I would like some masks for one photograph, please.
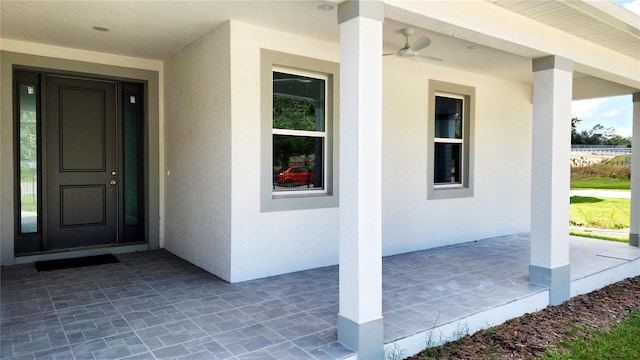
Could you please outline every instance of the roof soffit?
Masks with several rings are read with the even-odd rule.
[[[525,16],[529,18],[610,49],[638,60],[640,56],[640,17],[630,12],[614,3],[606,1],[546,1],[524,0],[520,1],[506,0],[493,0],[492,3],[508,10]]]

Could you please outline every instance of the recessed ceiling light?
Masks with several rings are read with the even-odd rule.
[[[110,31],[108,28],[99,26],[94,26],[93,29],[97,31],[103,32],[107,32]]]
[[[334,9],[335,7],[333,4],[325,3],[318,5],[317,8],[322,11],[330,11]]]

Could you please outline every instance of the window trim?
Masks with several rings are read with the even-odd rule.
[[[474,197],[474,135],[475,113],[475,88],[469,86],[454,84],[430,79],[428,97],[428,145],[429,153],[428,157],[427,196],[427,200]],[[443,138],[435,138],[435,114],[436,108],[435,104],[437,96],[459,99],[463,99],[462,139],[444,139],[444,141],[437,141]],[[462,143],[462,150],[460,170],[461,184],[435,184],[435,145],[442,142],[449,143]]]
[[[339,143],[338,134],[339,65],[332,62],[278,52],[261,48],[261,79],[260,83],[261,91],[261,139],[260,180],[261,212],[296,210],[338,207],[338,151],[337,147]],[[324,191],[291,191],[273,192],[273,172],[272,168],[273,156],[273,97],[273,72],[278,70],[306,76],[326,76],[325,90],[326,94],[325,125],[325,176]]]

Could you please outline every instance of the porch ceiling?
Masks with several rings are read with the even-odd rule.
[[[149,59],[163,60],[230,19],[234,19],[257,25],[301,34],[326,41],[338,42],[338,29],[335,11],[321,11],[316,8],[325,1],[269,1],[265,0],[251,1],[24,1],[2,0],[1,4],[0,35],[4,38]],[[94,26],[109,28],[109,33],[93,30]]]
[[[163,60],[230,19],[301,35],[335,44],[339,44],[339,30],[335,8],[329,11],[320,11],[317,6],[324,4],[337,4],[340,0],[271,1],[266,0],[219,1],[25,1],[1,0],[0,5],[0,38],[148,59]],[[522,82],[532,82],[531,58],[549,55],[541,51],[487,36],[395,7],[390,0],[385,8],[384,49],[386,53],[399,49],[405,42],[399,30],[411,23],[415,30],[414,40],[423,35],[429,36],[433,41],[431,46],[421,51],[421,54],[444,59],[439,65]],[[612,3],[614,10],[622,10],[607,16],[609,8],[593,5],[589,2],[511,1],[495,1],[496,5],[510,10],[599,44],[606,44],[614,50],[637,59],[640,55],[639,27],[629,24],[635,15]],[[576,80],[593,90],[575,94],[575,99],[631,93],[636,90],[606,80],[594,73],[589,76],[576,71]],[[110,28],[109,32],[94,31],[93,26]],[[565,14],[571,21],[563,24]]]

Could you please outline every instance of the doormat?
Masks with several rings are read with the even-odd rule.
[[[55,270],[81,267],[98,265],[114,263],[118,263],[119,261],[113,254],[106,254],[104,255],[90,256],[84,257],[65,259],[42,261],[36,261],[35,266],[38,272]]]

